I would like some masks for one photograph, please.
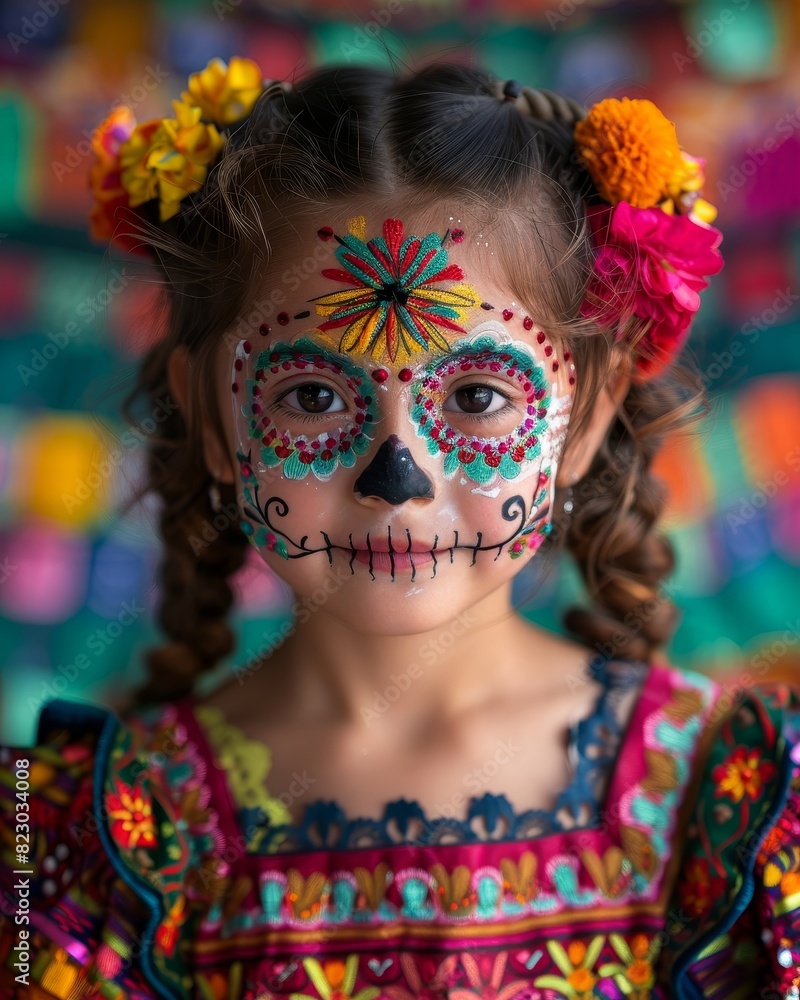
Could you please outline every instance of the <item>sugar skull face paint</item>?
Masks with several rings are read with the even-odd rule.
[[[422,583],[446,577],[450,582],[440,595],[445,604],[461,589],[474,597],[513,575],[508,565],[534,550],[548,534],[554,481],[569,414],[568,370],[559,373],[559,354],[528,313],[486,269],[475,247],[468,250],[469,227],[457,230],[381,217],[369,240],[364,216],[356,216],[343,225],[314,225],[305,235],[315,246],[328,243],[339,267],[321,266],[303,282],[303,293],[266,322],[255,324],[250,340],[239,342],[229,368],[243,530],[260,553],[282,557],[270,564],[301,592],[323,565],[346,573],[359,597],[341,613],[362,612],[378,620],[390,612],[358,588],[415,582],[417,594]],[[446,566],[483,566],[481,574],[459,574]],[[297,249],[307,261],[309,242]]]
[[[472,481],[486,485],[494,481],[498,475],[508,480],[517,478],[541,452],[540,437],[547,432],[546,414],[550,404],[549,389],[542,367],[523,345],[500,344],[491,336],[482,334],[459,347],[443,361],[433,362],[413,387],[415,394],[411,416],[418,434],[425,438],[430,455],[444,454],[444,475],[450,477],[460,470]],[[491,395],[505,399],[500,381],[506,381],[525,396],[525,418],[511,432],[502,436],[483,437],[480,433],[466,434],[448,422],[448,410],[441,405],[447,394],[447,378],[470,372],[479,379],[468,387],[481,389],[484,401],[472,399],[474,419],[488,421],[489,427],[497,428],[503,421],[503,409],[488,409],[494,402]],[[481,386],[480,373],[494,375],[495,381]],[[498,324],[482,324],[484,329]]]
[[[259,458],[265,469],[280,466],[288,479],[304,479],[309,473],[325,481],[338,466],[353,467],[358,456],[366,452],[374,435],[375,405],[367,372],[347,359],[335,360],[329,351],[307,338],[302,338],[292,344],[277,343],[255,354],[255,371],[249,371],[254,353],[250,341],[243,341],[237,346],[233,373],[245,372],[245,400],[240,413],[247,421],[247,439],[259,444]],[[297,432],[301,421],[308,421],[313,414],[329,417],[323,431]],[[347,404],[330,382],[314,382],[314,376],[324,373],[346,386]],[[231,386],[238,392],[240,384],[238,377]]]

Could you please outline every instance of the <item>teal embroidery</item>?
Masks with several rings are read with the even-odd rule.
[[[482,336],[470,342],[459,341],[447,359],[430,362],[412,386],[414,400],[411,415],[417,435],[423,437],[430,455],[444,454],[444,475],[451,479],[459,470],[474,482],[486,485],[499,475],[506,480],[516,479],[524,465],[541,453],[540,437],[547,429],[546,414],[550,403],[549,388],[543,369],[532,355],[523,348],[508,344],[499,344],[492,337]],[[448,375],[474,370],[491,372],[498,377],[512,379],[519,383],[526,394],[527,412],[521,424],[511,433],[502,437],[484,437],[465,435],[447,423],[447,413],[441,406],[444,380]]]
[[[376,405],[373,395],[365,392],[362,396],[362,384],[369,386],[368,373],[348,359],[338,357],[306,337],[291,343],[278,343],[259,353],[256,360],[254,378],[246,378],[244,382],[246,399],[240,409],[246,421],[248,440],[260,442],[260,460],[267,469],[282,466],[282,473],[289,479],[302,480],[310,473],[322,481],[327,480],[338,466],[353,467],[357,457],[367,451],[374,436]],[[344,377],[356,410],[355,416],[345,426],[326,430],[315,436],[303,434],[293,435],[277,427],[274,414],[266,413],[262,400],[264,389],[272,376],[291,371],[308,371],[312,379],[315,371],[327,371]]]

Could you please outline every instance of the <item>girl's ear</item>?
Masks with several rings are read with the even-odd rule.
[[[590,416],[583,426],[577,439],[571,442],[558,469],[555,485],[567,486],[581,479],[587,472],[630,388],[631,380],[628,367],[624,362],[617,365],[601,388],[593,404]]]
[[[191,356],[185,345],[180,345],[171,352],[167,362],[167,374],[170,391],[179,406],[187,428],[192,429],[191,394],[189,385],[191,362]],[[210,422],[206,413],[201,413],[200,418],[200,429],[202,434],[204,458],[206,466],[210,474],[222,483],[233,483],[235,479],[229,456],[215,429]]]

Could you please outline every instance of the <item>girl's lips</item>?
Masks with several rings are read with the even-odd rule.
[[[388,572],[408,569],[412,569],[412,557],[414,568],[434,561],[430,551],[420,552],[395,552],[391,553],[363,550],[357,550],[355,560],[369,567],[371,556],[373,570],[379,570]]]

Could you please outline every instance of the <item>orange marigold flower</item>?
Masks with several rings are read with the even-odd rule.
[[[115,222],[114,214],[117,208],[128,203],[128,194],[121,182],[120,149],[130,137],[137,125],[132,110],[126,106],[117,106],[96,129],[92,136],[91,145],[94,159],[89,172],[89,185],[95,200],[90,215],[90,234],[96,240],[108,240],[113,234]]]
[[[204,70],[191,75],[188,82],[188,89],[180,95],[186,104],[199,107],[202,111],[203,117],[221,126],[229,125],[245,117],[251,110],[263,90],[263,81],[260,67],[254,61],[236,56],[231,59],[229,66],[219,58],[212,59]]]
[[[652,207],[663,197],[668,182],[681,167],[681,152],[674,126],[652,102],[646,99],[610,98],[601,101],[591,107],[586,118],[575,125],[574,134],[577,151],[585,163],[601,197],[612,205],[625,201],[638,208]]]

